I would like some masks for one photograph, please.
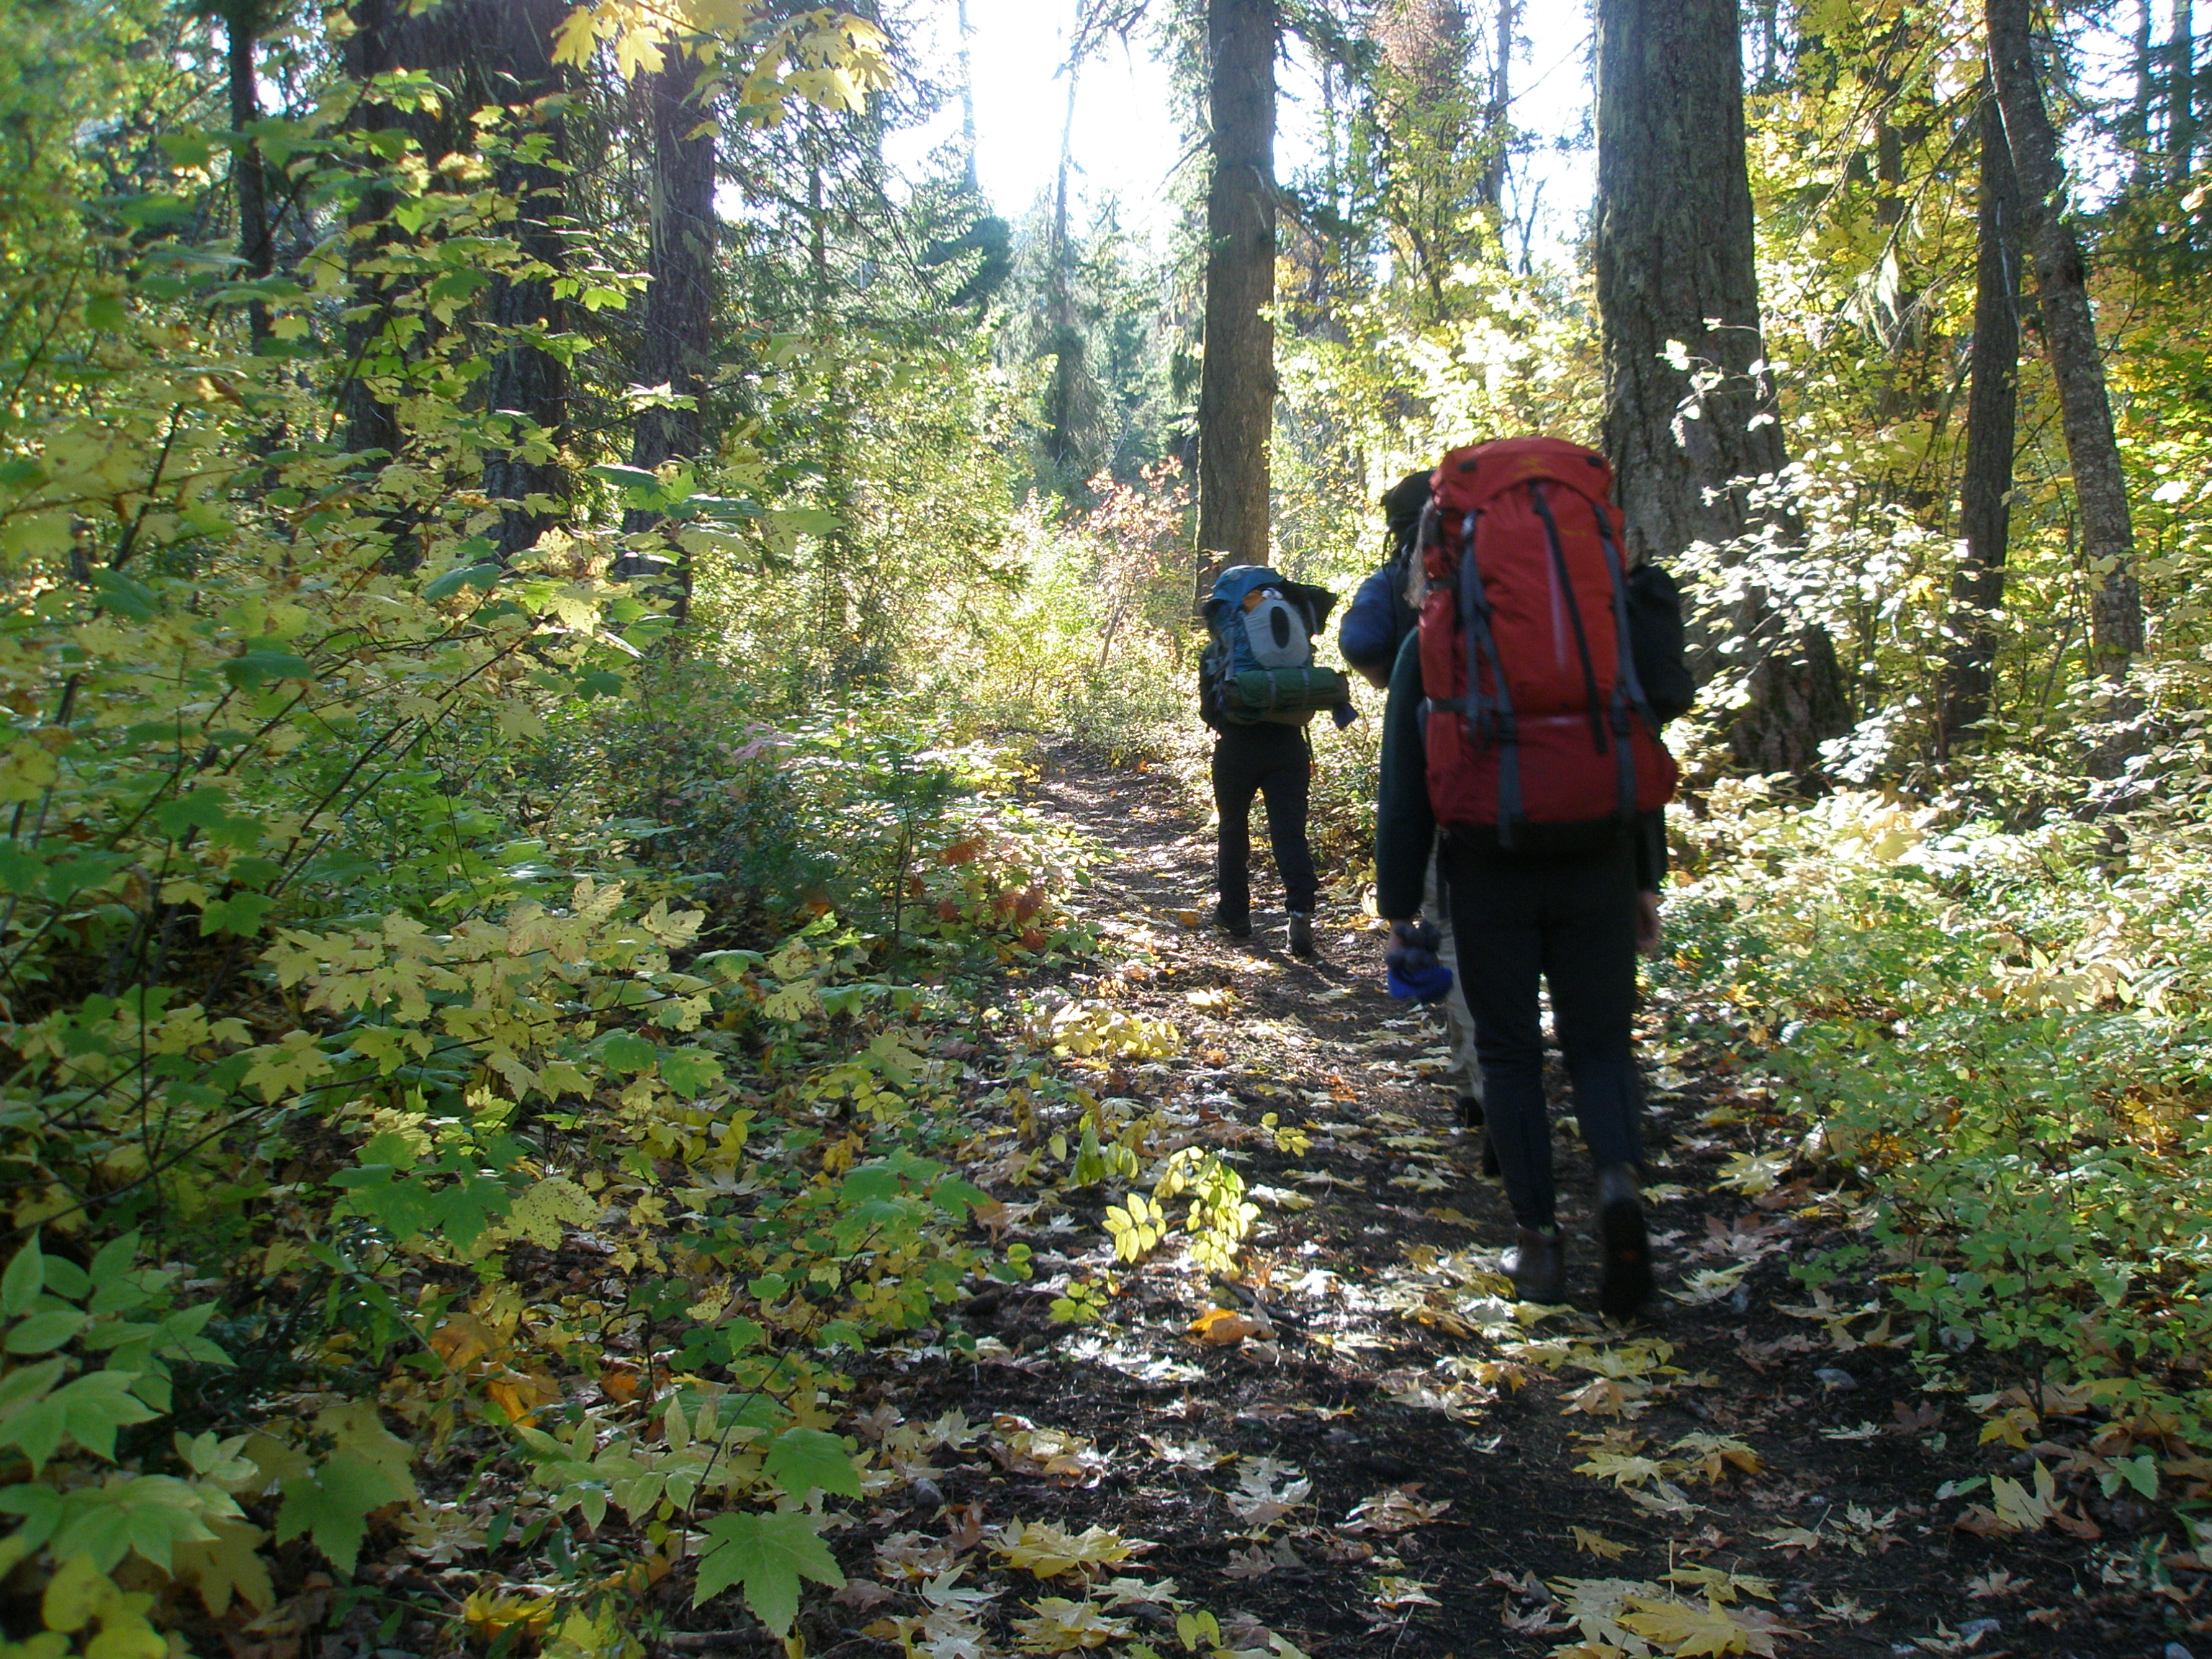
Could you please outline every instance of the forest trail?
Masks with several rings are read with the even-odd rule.
[[[1105,1184],[1008,1207],[1008,1237],[1032,1246],[1036,1279],[976,1297],[962,1310],[981,1362],[883,1377],[880,1394],[915,1421],[957,1409],[983,1430],[987,1452],[944,1474],[878,1552],[876,1576],[896,1582],[948,1534],[957,1549],[1013,1521],[1107,1529],[1154,1546],[1104,1574],[1133,1574],[1217,1616],[1223,1649],[1280,1655],[1785,1654],[2172,1655],[2154,1607],[2101,1587],[2087,1538],[2095,1524],[1990,1539],[1954,1528],[1996,1462],[1961,1397],[1927,1394],[1876,1308],[1814,1296],[1787,1272],[1834,1230],[1838,1206],[1797,1185],[1748,1193],[1714,1183],[1754,1150],[1757,1111],[1723,1080],[1681,1077],[1648,1031],[1653,1214],[1664,1296],[1650,1320],[1624,1331],[1596,1317],[1585,1158],[1563,1127],[1559,1158],[1573,1308],[1515,1308],[1496,1269],[1510,1212],[1430,1073],[1442,1063],[1440,1028],[1382,992],[1374,926],[1346,895],[1325,896],[1318,964],[1288,957],[1265,862],[1255,876],[1255,938],[1237,942],[1193,926],[1210,892],[1211,834],[1183,813],[1172,781],[1057,756],[1030,797],[1104,849],[1079,904],[1110,940],[1103,973],[1027,987],[1037,1006],[1071,997],[1178,1027],[1180,1053],[1069,1061],[1110,1108],[1160,1112],[1176,1137],[1224,1152],[1261,1210],[1233,1290],[1215,1299],[1175,1237],[1141,1266],[1117,1265],[1105,1231]],[[1180,1652],[1173,1612],[1133,1582],[1114,1615],[1163,1652]],[[1110,1280],[1105,1323],[1071,1327],[1051,1305]],[[1192,1327],[1218,1299],[1247,1314],[1242,1340],[1201,1340]],[[1066,1589],[1016,1576],[1001,1618]]]

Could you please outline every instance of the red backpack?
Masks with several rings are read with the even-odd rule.
[[[1437,467],[1420,538],[1428,583],[1419,621],[1429,797],[1442,825],[1494,830],[1499,847],[1541,851],[1596,844],[1639,811],[1657,809],[1672,798],[1679,774],[1638,680],[1629,639],[1626,578],[1609,465],[1601,455],[1559,440],[1522,437],[1449,451]]]

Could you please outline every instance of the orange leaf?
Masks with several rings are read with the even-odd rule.
[[[448,1315],[428,1339],[428,1344],[453,1371],[463,1370],[479,1358],[505,1346],[495,1331],[475,1316],[461,1311]]]
[[[1271,1338],[1274,1334],[1271,1326],[1266,1320],[1233,1310],[1217,1307],[1209,1309],[1191,1322],[1190,1331],[1202,1341],[1217,1346],[1233,1346],[1249,1338]]]
[[[547,1407],[561,1402],[562,1396],[558,1384],[542,1373],[525,1373],[509,1370],[485,1383],[486,1395],[514,1421],[522,1422]]]

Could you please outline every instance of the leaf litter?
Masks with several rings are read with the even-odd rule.
[[[1949,1433],[1963,1389],[1915,1370],[1880,1297],[1792,1284],[1789,1271],[1850,1220],[1849,1200],[1822,1197],[1794,1154],[1730,1138],[1757,1121],[1736,1104],[1686,1133],[1655,1125],[1650,1202],[1671,1299],[1662,1325],[1620,1329],[1580,1307],[1517,1306],[1496,1267],[1506,1212],[1442,1094],[1385,1036],[1411,1029],[1360,959],[1298,967],[1193,930],[1113,934],[1129,963],[1109,1011],[1077,983],[1048,989],[1059,1073],[1072,1084],[1063,1164],[1032,1161],[1023,1182],[988,1182],[1003,1242],[1064,1263],[1055,1281],[1097,1285],[1097,1317],[1073,1326],[1018,1288],[959,1322],[973,1346],[953,1376],[942,1341],[861,1367],[860,1392],[904,1416],[854,1419],[892,1482],[845,1542],[847,1606],[875,1618],[867,1632],[932,1659],[1087,1652],[1285,1658],[1362,1652],[1426,1659],[1472,1650],[1603,1659],[1820,1651],[1836,1632],[1927,1651],[1952,1651],[1959,1583],[1999,1612],[2089,1517],[2084,1499],[2137,1443],[2061,1455],[2046,1443],[2014,1469],[2008,1437]],[[1172,786],[1074,766],[1044,799],[1107,845],[1106,885],[1127,881],[1121,902],[1183,911],[1206,880],[1201,848],[1181,842],[1158,866],[1112,867],[1115,851],[1171,832],[1107,803]],[[1707,1083],[1688,1049],[1668,1050],[1667,1124],[1688,1122]],[[1993,1388],[1984,1419],[2051,1434],[2051,1412]],[[1155,1183],[1169,1157],[1225,1173],[1188,1224],[1188,1179]],[[1128,1165],[1071,1171],[1078,1143],[1131,1148]],[[1197,1013],[1216,1018],[1188,1052],[1168,1029]],[[2028,1609],[2043,1643],[2077,1610]],[[1851,1356],[1848,1397],[1814,1375]],[[1179,1235],[1219,1224],[1204,1263]],[[1571,1225],[1578,1152],[1560,1152]]]

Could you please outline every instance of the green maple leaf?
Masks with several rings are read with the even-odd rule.
[[[857,1498],[862,1495],[858,1473],[841,1438],[824,1431],[793,1428],[780,1435],[768,1449],[764,1467],[766,1474],[794,1496],[803,1499],[811,1487]]]
[[[816,1530],[816,1521],[803,1514],[726,1513],[712,1518],[704,1528],[711,1544],[701,1559],[694,1604],[698,1607],[732,1585],[742,1583],[746,1604],[769,1630],[781,1637],[788,1632],[795,1618],[802,1577],[834,1588],[842,1588],[846,1578]]]
[[[367,1457],[343,1451],[334,1455],[313,1475],[286,1480],[274,1537],[280,1545],[305,1532],[342,1572],[351,1573],[366,1533],[368,1515],[386,1504],[402,1501],[411,1495],[387,1470]]]

